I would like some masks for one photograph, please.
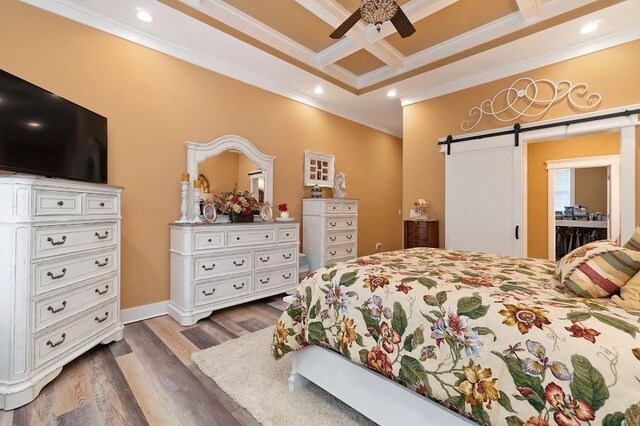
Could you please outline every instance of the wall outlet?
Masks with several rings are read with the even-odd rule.
[[[375,247],[376,251],[380,251],[382,248],[382,242],[377,242],[375,245]]]

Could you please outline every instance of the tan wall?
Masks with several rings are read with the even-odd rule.
[[[37,9],[14,0],[2,0],[0,4],[0,68],[63,96],[109,118],[109,184],[124,185],[122,235],[122,307],[127,308],[165,300],[169,297],[169,223],[179,217],[180,189],[180,173],[185,171],[185,140],[206,142],[226,134],[237,134],[253,142],[259,150],[275,156],[274,203],[288,202],[295,218],[301,219],[301,198],[309,193],[302,185],[303,151],[307,149],[336,154],[336,168],[348,174],[349,196],[361,198],[360,227],[358,249],[362,255],[374,252],[375,242],[382,241],[385,249],[401,248],[401,165],[402,147],[399,139],[277,95],[270,93]]]
[[[403,207],[404,217],[408,217],[409,211],[414,200],[420,197],[432,201],[432,213],[434,217],[441,220],[440,227],[441,235],[444,235],[444,156],[438,151],[437,140],[450,134],[461,134],[460,123],[467,119],[469,110],[484,100],[492,97],[500,90],[507,87],[518,77],[545,78],[554,81],[568,80],[587,83],[592,91],[600,93],[603,97],[602,105],[598,109],[604,109],[640,103],[640,88],[637,71],[640,67],[640,41],[635,41],[624,45],[532,71],[405,107],[403,113]],[[581,112],[573,110],[564,102],[553,107],[542,119],[549,119],[573,115]],[[475,130],[484,130],[505,126],[495,120],[486,119]],[[640,166],[640,129],[637,133],[638,148],[636,155]],[[640,194],[640,181],[636,186],[637,195]],[[640,209],[637,209],[638,218],[640,223]],[[441,244],[444,245],[444,238],[440,238]]]
[[[204,174],[209,182],[210,186],[210,192],[214,195],[219,195],[221,192],[232,191],[236,185],[238,180],[238,170],[240,154],[235,152],[225,152],[216,156],[209,158],[198,166],[199,173]]]
[[[600,212],[607,213],[607,187],[608,189],[607,167],[596,167],[592,168],[580,168],[575,170],[575,203],[579,205],[587,206],[589,213]]]
[[[527,153],[527,255],[531,257],[548,258],[548,172],[545,165],[546,161],[614,154],[620,153],[620,133],[605,133],[571,138],[558,141],[549,141],[527,144]],[[606,168],[605,170],[605,208],[606,212]],[[576,193],[579,188],[576,184]]]

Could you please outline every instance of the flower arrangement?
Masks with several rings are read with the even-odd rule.
[[[260,212],[260,203],[247,191],[242,192],[232,191],[230,192],[224,192],[216,197],[215,204],[217,211],[222,214],[227,214],[231,216],[237,215],[238,216],[252,216]]]
[[[430,202],[427,201],[423,199],[417,199],[414,203],[416,213],[417,213],[419,218],[422,219],[427,219],[427,214],[430,207]]]
[[[290,218],[289,217],[288,207],[286,203],[282,203],[284,204],[278,204],[278,209],[280,213],[280,217],[284,219]]]

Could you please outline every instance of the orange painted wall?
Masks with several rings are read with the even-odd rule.
[[[402,145],[400,139],[195,66],[13,0],[2,0],[0,4],[0,68],[25,79],[108,117],[109,121],[109,184],[124,186],[122,210],[122,307],[127,308],[167,300],[169,296],[169,223],[179,217],[180,192],[179,179],[186,166],[185,140],[207,142],[225,134],[237,134],[253,142],[259,150],[275,156],[274,203],[288,203],[295,218],[301,218],[301,198],[310,193],[302,185],[303,153],[305,149],[336,154],[336,170],[348,173],[348,196],[360,198],[359,236],[358,249],[360,254],[373,253],[376,241],[382,241],[385,249],[401,248],[401,189]]]
[[[527,255],[531,257],[548,258],[548,172],[545,165],[546,161],[614,154],[620,154],[620,133],[604,133],[570,138],[559,141],[547,141],[527,144]]]
[[[494,95],[520,77],[545,78],[554,81],[568,80],[587,83],[592,91],[600,93],[604,98],[598,110],[640,103],[640,85],[637,71],[640,67],[640,40],[623,45],[531,71],[404,107],[403,114],[403,216],[408,217],[414,199],[424,198],[432,202],[432,215],[440,221],[440,233],[444,236],[444,155],[439,152],[437,140],[450,134],[462,134],[460,123],[467,119],[469,110]],[[570,116],[581,112],[566,106],[566,102],[553,107],[542,119],[549,119]],[[474,131],[486,130],[505,126],[494,119],[485,119]],[[637,164],[640,164],[640,128],[637,132]],[[636,195],[640,194],[640,182],[636,182]],[[640,223],[640,209],[637,209],[638,223]],[[442,246],[445,239],[440,238]]]

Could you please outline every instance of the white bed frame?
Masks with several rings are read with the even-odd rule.
[[[292,353],[293,363],[291,374],[288,380],[290,392],[294,392],[312,382],[375,422],[381,425],[436,425],[461,426],[478,425],[470,420],[418,394],[387,378],[353,362],[330,350],[319,346],[312,346]]]

